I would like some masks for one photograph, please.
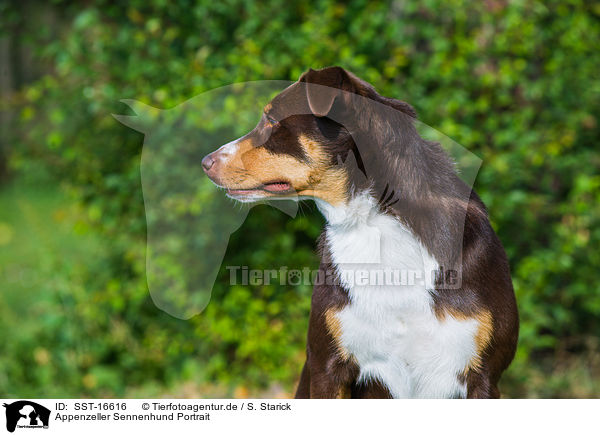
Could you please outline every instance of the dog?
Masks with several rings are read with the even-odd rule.
[[[299,80],[281,92],[265,107],[258,125],[248,134],[215,150],[201,161],[206,175],[230,197],[243,202],[282,198],[313,199],[327,222],[318,242],[321,259],[320,272],[335,279],[314,285],[309,323],[306,362],[301,373],[295,398],[499,398],[498,381],[514,357],[518,336],[518,313],[506,254],[488,219],[486,208],[476,193],[458,177],[451,159],[437,143],[423,139],[415,128],[416,113],[409,103],[379,95],[374,87],[339,66],[304,72]],[[376,282],[366,276],[384,270],[400,280]],[[408,272],[419,279],[405,279]]]

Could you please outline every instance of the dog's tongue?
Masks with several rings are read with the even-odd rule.
[[[264,190],[272,192],[281,192],[286,191],[290,189],[290,185],[288,183],[282,182],[279,182],[275,183],[271,183],[267,184],[264,186]]]

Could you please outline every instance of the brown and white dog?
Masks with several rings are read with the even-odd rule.
[[[518,315],[506,255],[488,220],[486,209],[476,193],[455,174],[453,163],[438,144],[421,138],[414,125],[415,113],[410,104],[379,95],[372,86],[338,66],[308,71],[267,105],[258,126],[242,138],[224,145],[201,161],[206,174],[231,197],[244,202],[273,198],[313,198],[328,222],[320,238],[321,271],[336,278],[332,281],[315,285],[310,316],[306,359],[296,398],[408,398],[499,398],[497,383],[514,356],[518,334]],[[403,279],[381,282],[371,278],[384,270]],[[418,279],[404,279],[409,271]]]

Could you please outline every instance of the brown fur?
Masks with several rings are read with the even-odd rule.
[[[408,103],[379,95],[372,86],[342,68],[332,67],[317,71],[310,70],[302,75],[297,83],[287,88],[269,103],[258,126],[241,140],[238,153],[228,165],[213,168],[207,173],[216,183],[228,188],[245,189],[276,181],[288,182],[292,191],[281,193],[264,192],[264,196],[312,196],[336,205],[345,203],[357,193],[369,188],[383,212],[392,215],[409,228],[437,261],[441,270],[454,272],[460,281],[455,285],[444,279],[436,280],[432,307],[439,318],[476,319],[480,326],[476,337],[477,355],[459,376],[467,385],[467,396],[475,398],[498,397],[497,381],[514,356],[518,333],[518,317],[507,259],[501,244],[490,225],[485,207],[475,192],[459,179],[449,158],[439,144],[421,138],[412,123],[417,114]],[[391,397],[386,387],[377,382],[357,383],[359,368],[356,362],[340,345],[340,326],[334,314],[350,302],[346,291],[338,282],[314,286],[308,334],[307,356],[296,397],[334,398],[349,390],[352,397]],[[322,271],[331,273],[334,267],[323,234],[319,244]]]

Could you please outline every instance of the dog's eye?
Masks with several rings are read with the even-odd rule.
[[[268,114],[265,114],[265,116],[268,122],[272,125],[274,125],[278,123],[278,121],[274,118]]]

